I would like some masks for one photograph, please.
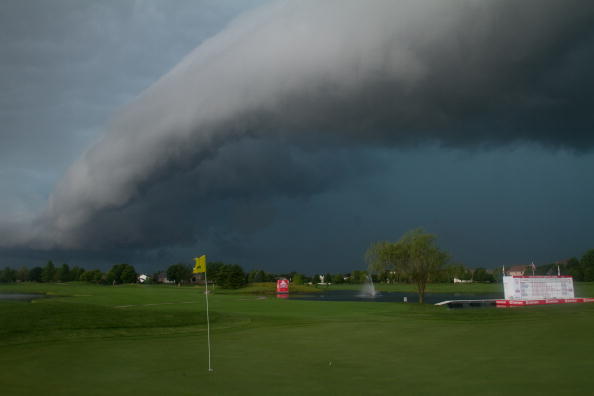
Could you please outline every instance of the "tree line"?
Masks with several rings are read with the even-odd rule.
[[[462,264],[449,262],[449,255],[435,246],[436,237],[419,229],[407,233],[397,242],[380,241],[373,243],[364,255],[368,270],[355,270],[348,273],[323,273],[305,274],[293,271],[286,273],[273,273],[258,269],[246,273],[240,265],[217,262],[209,262],[207,266],[207,276],[210,282],[224,288],[240,288],[250,283],[273,282],[284,277],[295,284],[360,284],[371,278],[373,282],[394,283],[403,282],[416,284],[418,288],[424,292],[425,285],[429,282],[452,282],[454,278],[479,282],[500,282],[502,275],[502,267],[491,270],[480,268],[471,269]],[[138,274],[133,266],[125,263],[116,264],[108,271],[104,272],[97,269],[87,270],[78,266],[70,267],[67,263],[57,266],[50,260],[42,267],[12,269],[7,267],[0,271],[0,282],[59,282],[82,281],[99,284],[110,284],[133,283],[137,281]],[[562,275],[572,275],[575,281],[594,281],[594,249],[590,249],[579,258],[574,257],[563,261],[536,266],[535,275],[556,275],[558,270]],[[164,273],[169,280],[179,284],[188,283],[193,277],[191,264],[178,263],[154,274],[149,278],[148,283],[158,283],[160,273]]]
[[[246,273],[241,266],[234,264],[226,264],[222,262],[207,262],[207,277],[208,281],[224,288],[239,288],[252,283],[257,283],[274,282],[278,279],[288,279],[295,284],[306,284],[331,283],[335,284],[348,283],[363,283],[367,278],[368,272],[363,270],[356,270],[349,273],[317,273],[309,275],[293,271],[284,273],[274,273],[265,271],[261,269],[252,270]],[[196,274],[192,274],[192,266],[188,264],[180,263],[169,266],[164,272],[169,280],[179,284],[189,283]],[[198,273],[199,281],[204,281],[204,276]],[[153,277],[158,278],[157,273]]]
[[[247,284],[247,277],[242,267],[236,264],[226,264],[222,262],[208,262],[206,268],[206,277],[210,283],[213,283],[222,288],[233,289],[241,288]],[[193,278],[198,278],[198,281],[204,281],[204,274],[192,274],[192,265],[181,263],[169,266],[166,272],[167,279],[178,284],[188,283]],[[154,278],[158,278],[155,274]]]
[[[535,271],[535,275],[557,275],[558,271],[559,271],[561,275],[571,275],[575,281],[594,282],[594,249],[590,249],[583,254],[580,258],[574,257],[558,262],[537,266]]]
[[[325,273],[309,275],[296,272],[278,273],[267,272],[260,269],[250,271],[246,273],[242,267],[236,264],[227,264],[223,262],[215,261],[217,262],[208,262],[206,276],[209,282],[217,285],[223,288],[240,288],[252,283],[274,282],[278,279],[289,279],[293,284],[321,283],[322,279],[326,283],[363,283],[367,275],[367,271],[354,271],[348,274],[337,273],[335,274]],[[198,277],[198,282],[203,282],[204,278],[202,274],[193,274],[191,265],[182,263],[178,263],[168,267],[166,271],[160,273],[165,273],[168,280],[180,284],[189,283],[194,277]],[[158,272],[152,276],[158,279]]]
[[[108,271],[104,272],[98,269],[87,270],[78,266],[71,267],[67,264],[56,266],[51,259],[44,267],[36,266],[30,269],[24,266],[16,270],[9,267],[0,270],[0,282],[6,283],[13,282],[38,282],[43,283],[81,281],[92,283],[108,285],[130,283],[136,283],[139,275],[133,265],[122,263],[113,265]],[[217,262],[208,264],[207,271],[209,280],[224,288],[236,288],[244,286],[247,282],[247,277],[241,266]],[[179,263],[171,266],[165,271],[167,279],[180,284],[192,278],[192,266]],[[158,283],[160,278],[160,271],[148,278],[147,283]]]
[[[305,274],[294,271],[283,273],[274,273],[265,271],[261,269],[247,272],[239,265],[217,261],[207,263],[207,277],[209,282],[224,288],[238,288],[243,287],[250,283],[274,282],[278,279],[286,278],[295,284],[316,284],[320,283],[345,284],[359,284],[365,282],[369,274],[367,270],[357,270],[347,273],[323,273]],[[88,270],[78,266],[71,266],[64,264],[56,266],[50,259],[44,267],[38,266],[32,268],[22,267],[17,270],[7,267],[0,271],[0,282],[59,282],[82,281],[99,284],[109,284],[132,283],[136,282],[138,274],[134,267],[128,264],[116,264],[108,271],[104,272],[98,269]],[[178,263],[170,266],[165,270],[155,272],[148,278],[147,283],[159,283],[159,279],[164,279],[179,284],[188,284],[197,275],[192,273],[192,266],[187,263]],[[380,274],[373,274],[373,281],[379,282],[384,280]],[[198,274],[198,283],[204,279],[202,274]]]
[[[100,284],[113,284],[132,283],[136,282],[138,274],[133,266],[125,263],[117,264],[113,265],[109,271],[103,272],[97,269],[91,270],[87,270],[78,266],[71,267],[67,264],[56,266],[51,259],[44,267],[36,266],[30,269],[26,267],[22,267],[17,270],[7,267],[0,271],[0,282],[40,282],[44,283],[55,282],[60,282],[83,281]]]
[[[226,264],[222,262],[209,262],[207,268],[208,281],[224,288],[239,288],[251,283],[274,282],[278,279],[285,278],[298,285],[307,284],[362,284],[371,276],[373,282],[393,283],[398,282],[408,282],[409,280],[403,273],[390,271],[372,273],[366,270],[356,270],[346,273],[323,273],[305,274],[294,271],[285,273],[274,273],[261,270],[253,270],[246,273],[241,266],[233,264]],[[7,267],[0,271],[0,282],[59,282],[82,281],[99,284],[110,284],[133,283],[137,281],[138,273],[132,265],[124,264],[116,264],[108,271],[104,272],[98,269],[89,270],[76,266],[71,267],[67,264],[56,266],[50,259],[44,267],[37,266],[30,269],[26,267],[15,269]],[[153,273],[145,283],[158,283],[163,277],[177,284],[188,284],[194,276],[191,264],[178,263],[170,266],[166,270]],[[454,277],[461,279],[473,279],[477,281],[491,281],[492,275],[488,273],[485,278],[478,275],[487,272],[483,269],[471,270],[461,265],[451,265],[435,276],[433,282],[451,282]],[[202,276],[198,277],[203,280]]]

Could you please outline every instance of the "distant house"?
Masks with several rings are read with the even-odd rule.
[[[148,275],[144,274],[140,274],[137,279],[139,283],[143,283],[147,281],[147,280],[151,278]]]
[[[204,285],[205,283],[204,279],[204,275],[201,273],[197,274],[193,274],[190,280],[190,284],[200,285]],[[213,283],[213,282],[209,280],[209,284]]]
[[[160,272],[157,276],[157,277],[156,281],[159,283],[165,283],[167,284],[174,283],[174,281],[168,279],[166,273],[164,272]]]
[[[506,270],[506,275],[511,276],[524,276],[524,275],[527,271],[529,267],[530,266],[524,265],[521,265],[517,266],[512,266],[507,269]]]
[[[472,279],[468,280],[462,280],[454,277],[453,282],[454,283],[473,283],[473,280]]]

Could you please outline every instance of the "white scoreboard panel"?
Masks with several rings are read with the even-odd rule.
[[[573,280],[571,276],[503,276],[505,299],[514,300],[528,300],[560,298],[561,299],[574,298]]]

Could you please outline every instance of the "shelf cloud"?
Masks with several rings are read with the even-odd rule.
[[[365,161],[353,165],[349,150],[354,147],[407,146],[430,142],[453,147],[484,147],[526,141],[575,150],[588,150],[594,145],[590,94],[593,87],[590,66],[594,60],[594,3],[577,0],[478,1],[470,0],[409,1],[305,0],[273,2],[243,15],[187,55],[179,64],[115,116],[101,140],[84,152],[56,185],[46,208],[32,224],[3,226],[3,246],[45,249],[87,249],[152,246],[189,243],[222,218],[232,227],[237,223],[233,208],[259,214],[240,221],[242,231],[265,226],[275,214],[268,202],[274,196],[306,196],[322,191],[352,173],[366,171]]]

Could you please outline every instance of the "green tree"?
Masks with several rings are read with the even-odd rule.
[[[100,270],[96,269],[97,270],[92,270],[84,271],[80,276],[80,280],[92,283],[100,283],[103,281],[104,275]]]
[[[84,271],[84,269],[80,267],[76,266],[75,266],[70,270],[71,280],[74,281],[79,281],[80,279],[80,277]]]
[[[207,266],[206,274],[209,281],[210,282],[217,282],[217,280],[219,272],[225,264],[222,262],[208,262],[206,268]]]
[[[493,282],[494,278],[492,274],[488,273],[486,269],[484,268],[476,268],[473,273],[473,280],[477,282]]]
[[[50,260],[43,268],[42,273],[42,277],[41,275],[42,282],[52,282],[56,280],[56,274],[57,272],[55,267],[52,261]]]
[[[436,236],[426,233],[421,229],[417,229],[407,233],[396,243],[395,250],[396,250],[397,266],[402,268],[410,277],[412,281],[416,284],[419,297],[419,303],[424,303],[424,297],[427,284],[433,275],[437,273],[448,260],[448,255],[444,252],[434,245]]]
[[[375,255],[380,258],[387,257],[387,259],[383,260],[374,261],[374,263],[384,263],[385,267],[382,270],[393,269],[402,272],[416,285],[419,298],[419,303],[424,303],[425,292],[427,283],[433,278],[437,277],[441,269],[448,262],[448,255],[435,246],[435,236],[431,234],[426,233],[421,229],[415,229],[404,234],[398,242],[390,243],[375,244],[369,249],[380,250],[369,254]],[[376,271],[382,269],[381,265],[376,265],[371,268]],[[381,251],[384,248],[385,252]]]
[[[472,278],[472,272],[462,264],[456,263],[445,266],[447,267],[443,268],[443,272],[447,278],[447,282],[453,282],[454,278],[464,280],[468,280]]]
[[[88,271],[84,271],[80,276],[79,280],[85,282],[93,282],[92,270],[86,270]]]
[[[246,282],[246,276],[243,270],[239,265],[223,264],[219,269],[216,275],[216,282],[221,288],[232,289],[236,289],[245,286]]]
[[[270,276],[265,271],[261,270],[253,270],[248,274],[247,279],[248,283],[252,283],[254,282],[258,283],[262,282],[266,282],[270,281]]]
[[[396,259],[395,254],[397,253],[395,249],[396,245],[387,241],[377,241],[379,242],[372,243],[365,253],[364,259],[370,274],[381,274],[388,271],[393,271],[397,270],[395,265]]]
[[[255,278],[255,282],[264,282],[269,281],[267,274],[263,270],[259,270],[256,274]]]
[[[499,267],[498,267],[493,270],[493,278],[494,282],[498,282],[496,283],[502,282],[503,278],[503,269]]]
[[[167,279],[171,280],[180,285],[184,282],[189,280],[192,276],[192,269],[190,266],[180,263],[172,265],[167,269]]]
[[[39,266],[32,268],[29,272],[29,280],[33,282],[42,282],[42,277],[43,269],[40,267]]]
[[[366,271],[354,270],[351,275],[351,283],[361,283],[365,282],[367,275]]]
[[[110,283],[120,284],[123,283],[133,283],[136,281],[137,275],[134,267],[128,264],[123,263],[121,264],[115,264],[110,270],[107,274],[107,282]]]
[[[292,278],[292,283],[296,285],[300,285],[304,283],[304,278],[302,274],[296,273]]]
[[[30,272],[28,268],[24,266],[22,266],[17,272],[17,280],[21,282],[24,282],[29,280],[29,272]]]
[[[252,283],[255,282],[255,278],[258,271],[259,270],[253,270],[248,273],[247,278],[248,283]]]
[[[130,265],[126,265],[122,271],[120,275],[121,284],[122,283],[136,283],[138,275],[134,267]]]
[[[57,267],[56,274],[57,280],[61,281],[62,282],[68,282],[72,280],[71,277],[71,273],[68,264],[63,263],[58,269]]]
[[[339,274],[334,274],[332,277],[331,282],[335,284],[339,284],[344,283],[344,276],[345,275],[337,273]]]
[[[566,266],[568,274],[572,276],[575,281],[583,281],[584,279],[584,271],[580,262],[577,258],[573,257],[568,260]]]
[[[590,249],[585,253],[580,260],[580,265],[582,269],[583,273],[583,280],[589,282],[594,281],[594,249]]]
[[[9,267],[5,267],[1,272],[0,270],[0,282],[10,283],[11,282],[15,282],[17,279],[17,271]]]
[[[435,244],[436,236],[426,233],[420,229],[416,229],[404,235],[397,245],[397,251],[400,252],[401,262],[404,271],[408,273],[410,277],[416,284],[420,303],[424,303],[424,297],[426,288],[426,284],[430,281],[431,277],[435,275],[449,259],[448,254],[440,250]]]

